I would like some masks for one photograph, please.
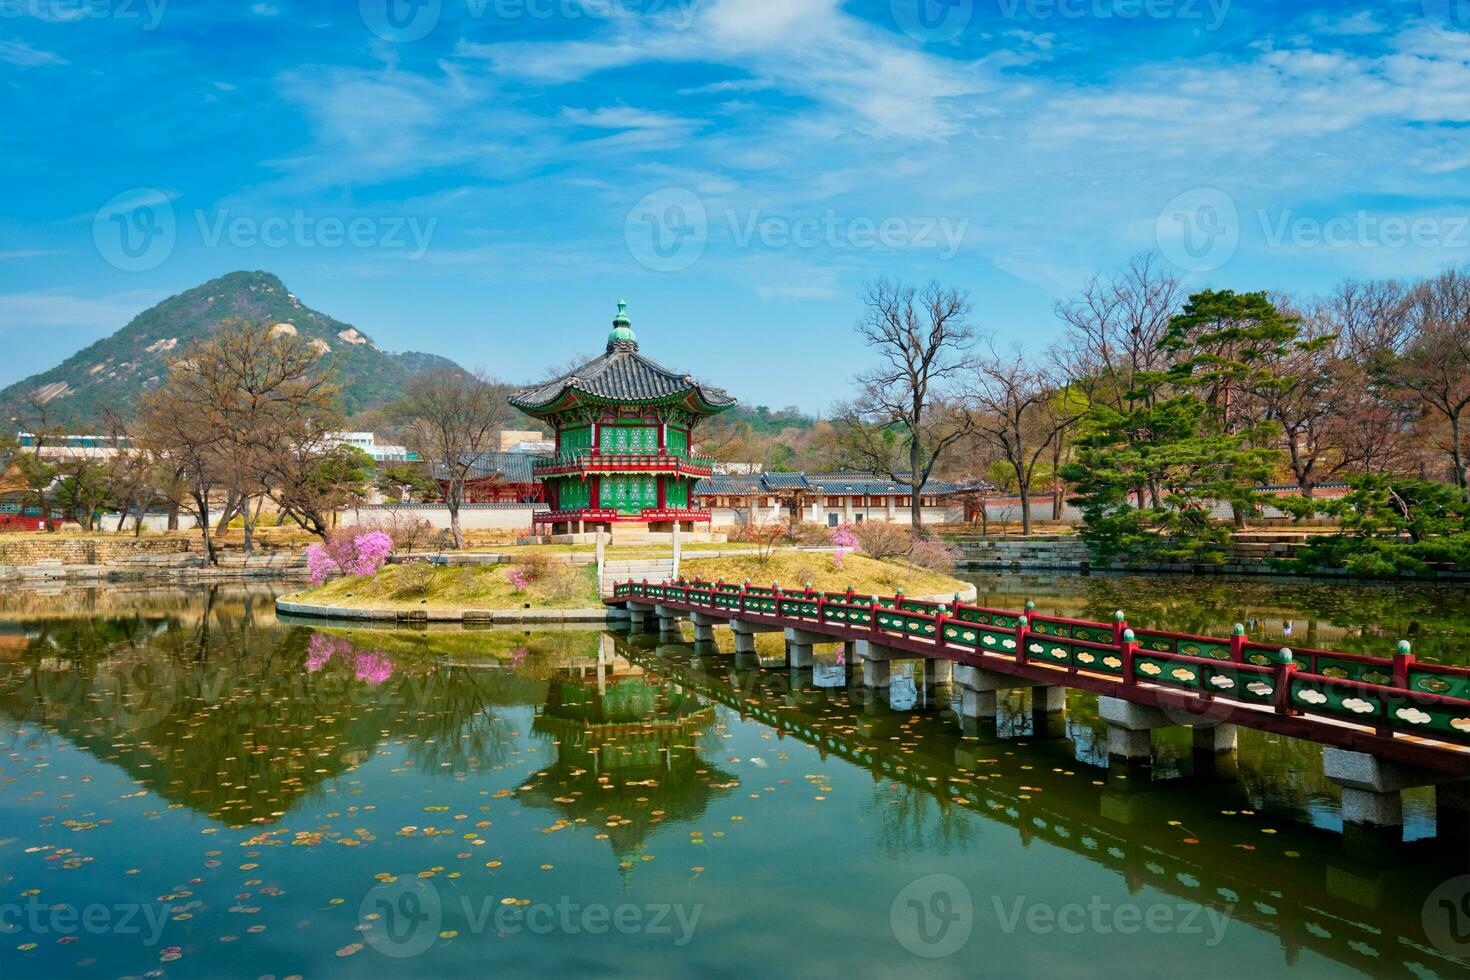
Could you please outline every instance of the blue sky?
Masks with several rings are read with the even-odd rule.
[[[0,383],[47,368],[160,299],[230,270],[263,268],[279,275],[305,303],[358,326],[384,348],[436,351],[516,382],[601,345],[619,297],[626,297],[646,354],[725,385],[746,402],[824,410],[868,360],[853,336],[863,282],[879,275],[949,283],[971,292],[979,328],[1038,351],[1060,335],[1052,304],[1137,253],[1157,248],[1192,285],[1321,293],[1346,276],[1418,276],[1470,257],[1470,0],[1358,3],[1233,0],[268,0],[225,4],[160,0],[0,0],[0,166],[8,191],[0,207]]]

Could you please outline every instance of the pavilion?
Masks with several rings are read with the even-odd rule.
[[[533,521],[561,541],[576,541],[580,536],[607,529],[617,538],[709,530],[710,512],[699,507],[693,492],[697,481],[713,476],[714,462],[693,453],[695,429],[702,420],[731,408],[736,401],[723,390],[696,382],[692,376],[667,369],[641,354],[625,302],[621,302],[603,355],[559,377],[516,391],[510,403],[529,416],[549,423],[554,431],[555,455],[534,460],[534,477],[545,486],[548,510],[536,513]]]

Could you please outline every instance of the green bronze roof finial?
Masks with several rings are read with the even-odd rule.
[[[636,349],[636,337],[631,327],[631,320],[627,314],[627,304],[626,300],[620,300],[618,305],[619,311],[613,322],[613,329],[609,336],[609,346],[621,344],[633,345]]]

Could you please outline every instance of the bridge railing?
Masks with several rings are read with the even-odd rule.
[[[613,601],[676,603],[737,616],[759,616],[794,624],[828,625],[867,631],[885,639],[898,637],[959,653],[1011,658],[1019,664],[1042,665],[1119,680],[1129,686],[1145,685],[1189,693],[1206,700],[1226,699],[1287,716],[1310,714],[1366,726],[1384,735],[1404,734],[1470,745],[1470,668],[1417,663],[1405,643],[1392,659],[1322,650],[1294,650],[1248,641],[1242,626],[1229,638],[1129,628],[1121,614],[1110,624],[974,605],[846,593],[699,581],[662,584],[624,582],[615,586]]]

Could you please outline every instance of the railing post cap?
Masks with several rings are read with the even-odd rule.
[[[1125,612],[1120,609],[1115,611],[1115,621],[1120,623],[1126,620]]]
[[[1136,642],[1136,634],[1131,628],[1124,631],[1123,637],[1126,642],[1131,643]]]
[[[1036,605],[1034,601],[1028,600],[1025,605],[1026,612],[1034,612],[1036,608]]]
[[[1238,636],[1244,636],[1246,632],[1246,627],[1242,624],[1238,623],[1233,626],[1233,635]]]
[[[1294,652],[1289,648],[1282,647],[1279,652],[1279,655],[1285,664],[1294,661]]]
[[[1412,653],[1412,645],[1410,641],[1406,640],[1399,640],[1397,647],[1398,653],[1402,655],[1408,655]]]

